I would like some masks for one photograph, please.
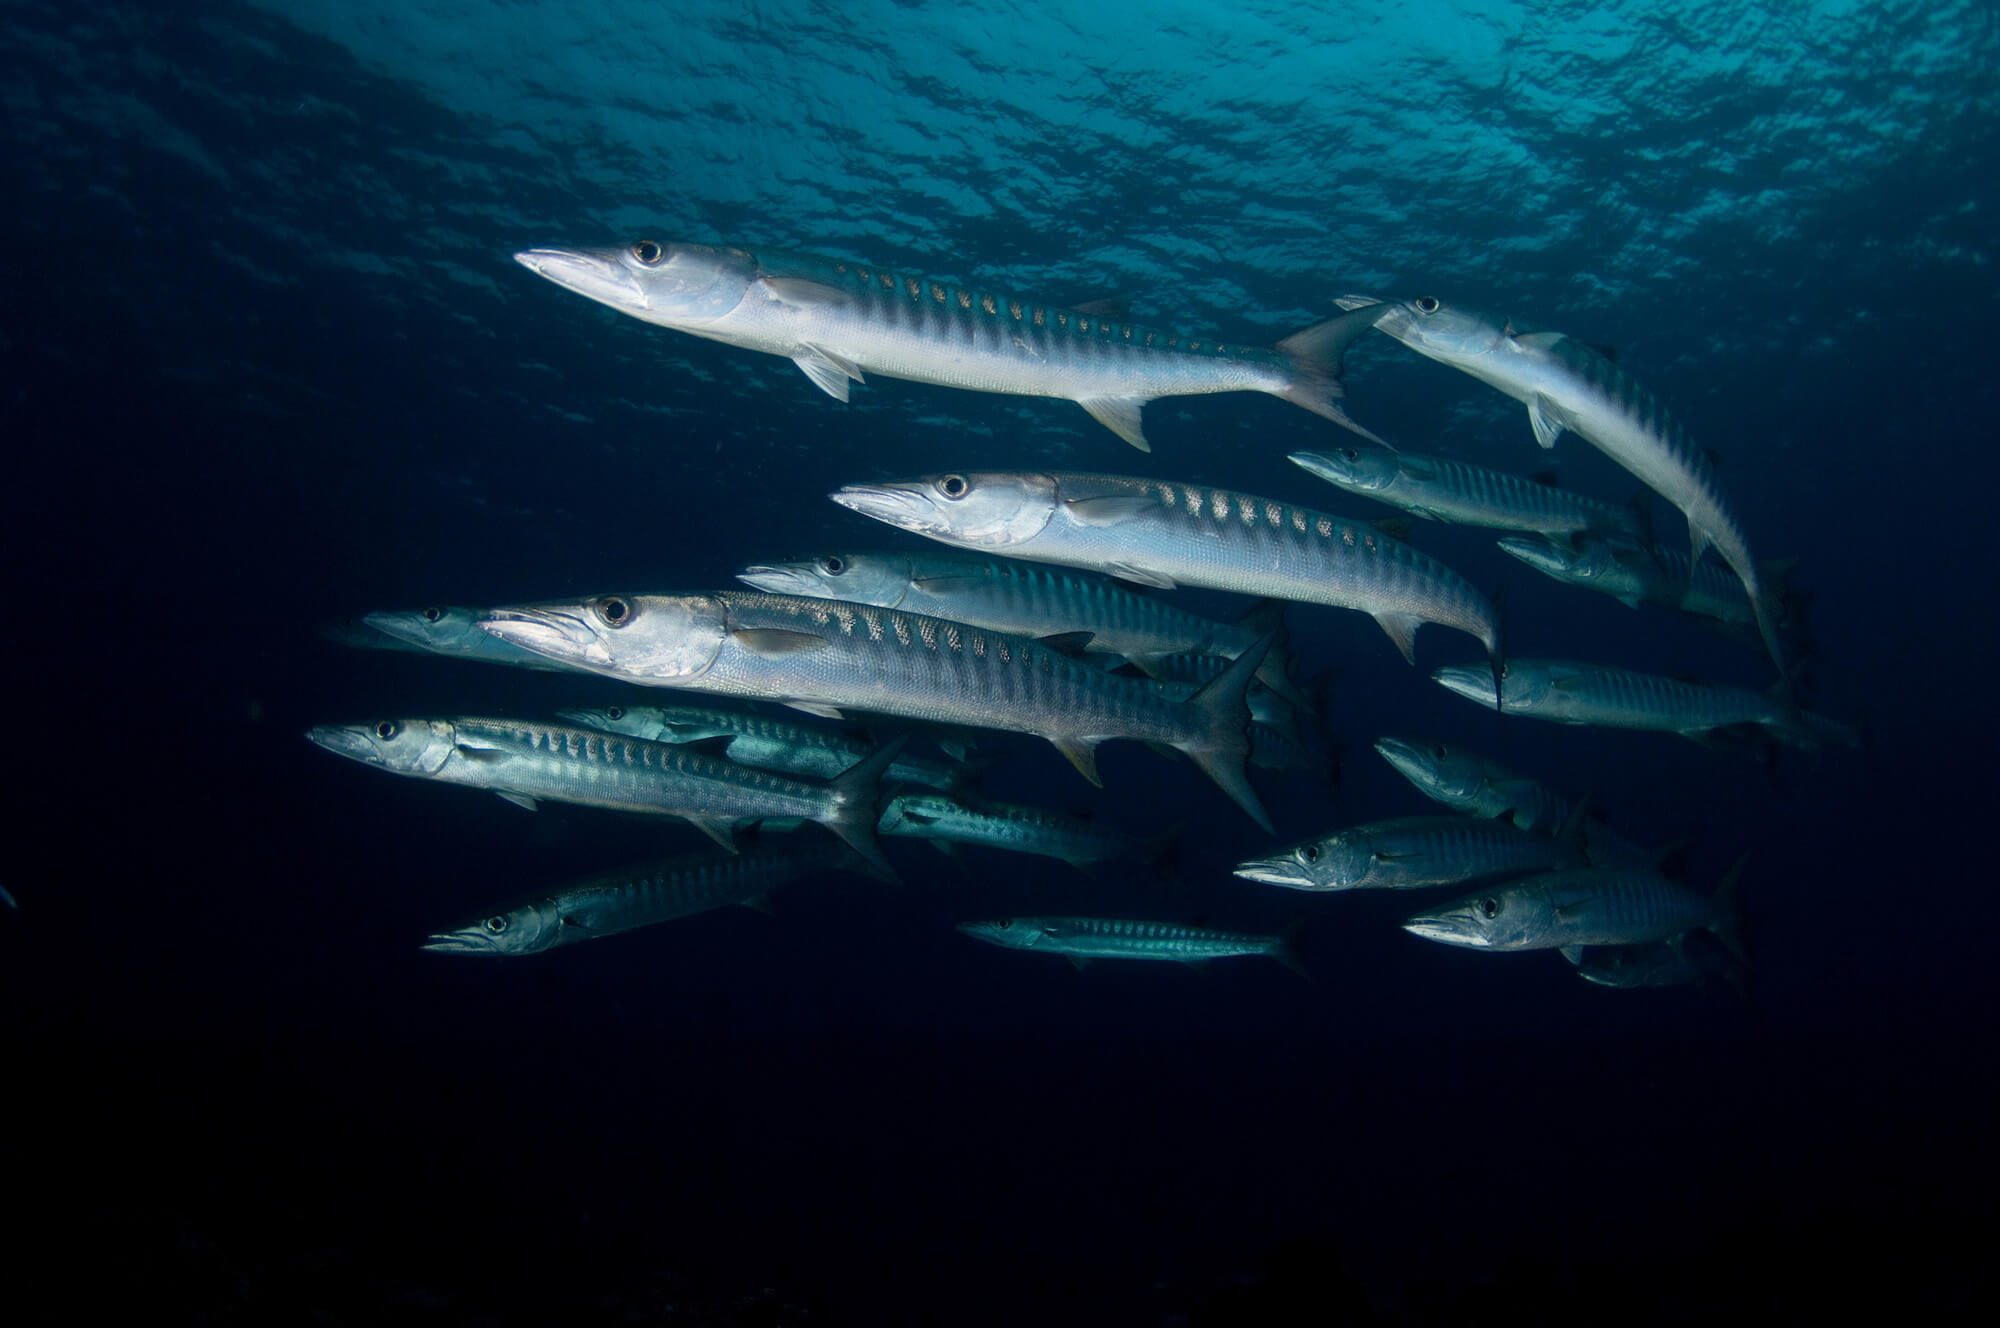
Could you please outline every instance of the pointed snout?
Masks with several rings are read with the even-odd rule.
[[[1451,692],[1489,708],[1498,708],[1498,699],[1492,669],[1487,665],[1442,667],[1433,674],[1434,680]]]
[[[580,295],[628,312],[643,311],[649,307],[646,293],[614,251],[579,250],[556,248],[538,248],[516,252],[514,259],[530,271]]]

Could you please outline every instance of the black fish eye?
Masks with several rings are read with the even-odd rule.
[[[609,719],[615,721],[622,720],[625,715],[624,707],[615,705],[607,708],[606,714]]]
[[[1001,920],[997,925],[1000,930],[1012,929],[1014,923],[1011,918],[1006,920]]]
[[[1342,448],[1340,451],[1341,456],[1350,462],[1354,462],[1358,461],[1358,450],[1353,448]]]
[[[1484,898],[1479,903],[1479,908],[1484,917],[1490,920],[1496,917],[1499,910],[1498,902],[1492,898]]]
[[[628,623],[632,615],[632,610],[628,601],[618,596],[606,596],[597,601],[594,608],[601,620],[611,627],[620,628]]]
[[[494,916],[486,920],[485,925],[487,932],[497,934],[503,932],[508,924],[506,916]]]
[[[1446,759],[1447,755],[1447,748],[1442,745],[1438,745],[1433,749],[1433,753],[1436,758],[1440,760]]]
[[[948,499],[956,500],[962,498],[969,490],[969,483],[963,476],[954,474],[945,476],[939,480],[937,486],[940,493]]]
[[[442,616],[442,609],[435,607],[427,607],[421,610],[421,614],[427,622],[436,623]]]
[[[829,555],[821,560],[820,567],[827,575],[840,575],[845,569],[845,565],[842,559],[837,556]]]
[[[1316,862],[1320,856],[1320,848],[1314,844],[1307,844],[1297,849],[1297,855],[1302,862],[1309,864]]]
[[[400,724],[395,721],[385,721],[375,724],[374,733],[379,739],[386,740],[393,739],[400,731]]]
[[[648,239],[635,242],[631,248],[632,255],[640,263],[647,266],[656,266],[664,256],[664,249],[656,242]]]
[[[1417,298],[1414,302],[1414,306],[1420,314],[1428,315],[1437,313],[1441,306],[1439,301],[1433,297],[1425,296]]]

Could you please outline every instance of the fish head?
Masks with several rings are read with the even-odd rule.
[[[1504,707],[1509,710],[1527,710],[1546,699],[1553,683],[1546,669],[1509,660],[1501,666],[1500,687],[1504,689]],[[1433,679],[1452,692],[1487,708],[1496,708],[1496,687],[1491,664],[1444,666],[1433,674]]]
[[[515,253],[517,263],[573,292],[652,324],[686,330],[700,329],[724,318],[739,306],[760,273],[755,257],[746,250],[643,239],[622,246],[603,248],[540,248]]]
[[[953,472],[906,481],[846,486],[829,496],[838,504],[890,525],[960,547],[1001,550],[1027,542],[1047,528],[1061,500],[1058,481],[1050,474],[1013,472]]]
[[[1344,445],[1322,452],[1303,452],[1291,454],[1289,459],[1307,471],[1345,490],[1364,493],[1379,491],[1390,486],[1400,471],[1400,459],[1391,449],[1357,438],[1351,445]]]
[[[464,653],[483,643],[484,634],[477,625],[479,611],[470,608],[449,606],[427,606],[420,609],[372,612],[364,615],[363,622],[375,630],[423,649],[443,653]]]
[[[1436,800],[1453,805],[1471,803],[1484,781],[1484,773],[1477,759],[1438,742],[1384,736],[1374,744],[1376,751],[1417,788]]]
[[[1477,312],[1444,303],[1433,296],[1421,296],[1412,300],[1387,302],[1392,305],[1373,326],[1429,358],[1462,367],[1501,348],[1509,337],[1505,324]],[[1346,310],[1384,302],[1364,296],[1345,296],[1335,301]]]
[[[899,608],[909,589],[913,572],[908,557],[892,554],[826,554],[815,558],[784,563],[751,565],[737,574],[737,579],[764,592],[859,603],[886,608]]]
[[[1414,915],[1403,924],[1406,931],[1428,940],[1461,947],[1502,950],[1527,948],[1549,925],[1549,906],[1541,892],[1513,887],[1494,887]]]
[[[1534,537],[1510,537],[1498,539],[1498,547],[1510,556],[1557,580],[1576,583],[1588,583],[1602,571],[1603,558],[1588,545]]]
[[[455,726],[448,720],[384,719],[364,724],[315,726],[306,737],[323,749],[396,773],[425,777],[438,775],[456,750]]]
[[[563,923],[555,901],[543,899],[491,914],[449,930],[432,934],[422,948],[434,952],[472,955],[503,956],[533,953],[549,947]]]
[[[1372,857],[1366,843],[1357,836],[1338,833],[1333,835],[1305,842],[1283,852],[1245,862],[1234,869],[1234,875],[1262,883],[1306,890],[1335,890],[1353,888],[1364,883],[1372,867]]]
[[[1047,938],[1049,933],[1032,919],[1009,919],[966,922],[958,925],[957,930],[991,944],[1020,949],[1033,948]]]
[[[585,600],[493,609],[480,619],[481,627],[498,638],[570,666],[644,683],[671,685],[700,677],[715,663],[727,632],[726,610],[719,598],[699,595],[609,595]]]
[[[555,712],[558,717],[582,727],[650,740],[664,727],[661,710],[654,707],[613,705],[604,707],[559,709]]]

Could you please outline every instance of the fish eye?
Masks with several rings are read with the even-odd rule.
[[[615,721],[622,720],[626,713],[623,707],[615,705],[607,708],[606,713],[608,719]]]
[[[1014,922],[1011,918],[999,921],[996,925],[999,930],[1007,930],[1013,928]]]
[[[1447,758],[1448,750],[1444,745],[1440,744],[1433,749],[1433,754],[1436,759],[1443,760]]]
[[[660,262],[664,255],[663,247],[654,241],[648,239],[638,241],[631,246],[631,253],[638,262],[648,267],[655,266]]]
[[[508,925],[508,919],[500,914],[487,919],[484,924],[487,931],[493,934],[498,934],[505,931]]]
[[[1496,918],[1499,908],[1497,900],[1491,897],[1480,900],[1478,906],[1481,913],[1486,919]]]
[[[436,607],[427,607],[421,610],[421,615],[428,623],[437,623],[443,615],[443,611]]]
[[[1353,448],[1342,448],[1339,453],[1344,459],[1350,462],[1354,462],[1358,461],[1358,450]]]
[[[1414,306],[1420,314],[1429,315],[1437,313],[1441,306],[1439,301],[1433,297],[1425,296],[1417,298],[1414,302]]]
[[[596,614],[606,625],[615,628],[620,628],[628,624],[632,616],[632,607],[626,599],[618,596],[606,596],[597,601],[593,607]]]
[[[937,483],[938,490],[946,499],[956,500],[965,496],[969,490],[969,483],[963,475],[952,474],[942,477]]]
[[[1296,855],[1300,861],[1306,864],[1311,864],[1317,861],[1320,856],[1320,848],[1315,844],[1306,844],[1296,850]]]
[[[828,575],[840,575],[845,569],[845,563],[839,556],[828,555],[820,560],[820,569]]]
[[[401,727],[398,722],[385,720],[378,723],[374,726],[374,733],[379,739],[386,740],[394,739],[400,731]]]

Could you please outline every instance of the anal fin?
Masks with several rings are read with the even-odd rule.
[[[1150,444],[1145,440],[1141,421],[1142,411],[1147,399],[1135,397],[1099,397],[1079,399],[1078,403],[1095,419],[1138,450],[1145,452],[1151,452]]]
[[[1413,615],[1387,613],[1378,615],[1375,619],[1399,650],[1408,663],[1415,665],[1415,640],[1418,629],[1424,625],[1424,620]]]
[[[1559,412],[1553,403],[1545,396],[1537,395],[1528,401],[1528,410],[1531,426],[1537,441],[1543,449],[1552,448],[1565,428]]]

